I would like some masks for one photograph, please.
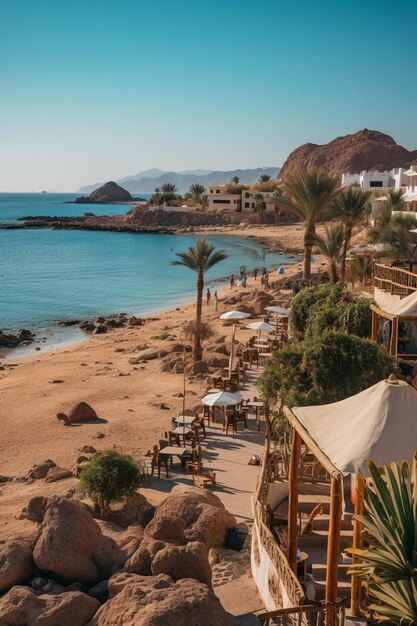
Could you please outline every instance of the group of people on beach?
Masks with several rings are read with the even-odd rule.
[[[239,280],[235,281],[235,275],[231,273],[229,280],[230,289],[233,289],[238,286],[244,288],[247,286],[248,276],[245,268],[241,268]],[[264,267],[261,273],[259,269],[255,268],[253,271],[254,280],[257,281],[259,273],[260,275],[260,281],[262,288],[267,289],[270,287],[270,272]],[[212,297],[209,287],[208,289],[207,287],[206,294],[207,307],[210,304]],[[218,293],[216,289],[214,293],[213,298],[215,306],[216,312],[218,308]],[[282,276],[285,271],[281,265],[278,272]]]

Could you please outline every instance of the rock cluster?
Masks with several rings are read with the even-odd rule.
[[[0,624],[11,626],[34,625],[51,626],[188,626],[193,623],[211,626],[228,626],[232,621],[212,591],[212,573],[208,558],[209,548],[223,546],[228,528],[236,523],[215,494],[192,487],[176,486],[166,500],[154,510],[142,494],[138,494],[114,510],[107,522],[94,519],[92,510],[85,504],[71,497],[33,498],[25,509],[25,516],[38,525],[32,539],[9,541],[0,546],[0,595]],[[57,468],[49,461],[31,470],[34,474],[45,476]]]
[[[110,330],[118,328],[139,326],[145,324],[144,320],[135,316],[129,316],[125,313],[119,313],[117,314],[113,314],[106,317],[100,317],[88,320],[84,320],[80,324],[79,320],[75,321],[83,331],[97,334],[102,334],[106,333]],[[63,324],[67,324],[67,322],[60,322]]]
[[[7,334],[0,329],[0,348],[11,348],[31,343],[35,340],[35,336],[30,330],[26,329],[21,329],[15,334]]]

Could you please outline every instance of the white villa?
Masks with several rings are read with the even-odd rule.
[[[402,189],[405,192],[403,198],[406,204],[406,210],[414,212],[417,218],[417,165],[411,165],[410,168],[396,168],[389,171],[380,172],[374,171],[363,171],[358,174],[347,173],[343,174],[341,184],[345,187],[356,184],[365,189],[375,189],[388,190],[393,189],[398,190]],[[375,198],[372,203],[372,217],[374,217],[381,203],[386,200],[386,196],[382,195]]]

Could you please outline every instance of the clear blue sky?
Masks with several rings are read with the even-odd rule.
[[[122,177],[150,167],[173,170],[202,168],[213,169],[281,165],[290,151],[304,142],[324,143],[333,138],[366,127],[386,132],[408,148],[417,148],[417,83],[415,67],[415,48],[417,28],[417,0],[286,0],[68,0],[0,0],[0,191],[45,189],[74,190],[80,185]]]

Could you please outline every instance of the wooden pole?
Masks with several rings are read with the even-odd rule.
[[[288,521],[288,533],[289,539],[288,558],[289,564],[294,573],[297,574],[297,563],[296,559],[297,551],[297,534],[298,530],[297,517],[298,493],[298,475],[301,452],[301,437],[295,428],[293,428],[292,435],[292,439],[289,474],[289,488]]]
[[[359,609],[361,601],[361,583],[360,578],[356,575],[352,573],[351,580],[351,611],[354,616],[357,616],[361,613]],[[355,488],[356,493],[355,508],[355,516],[364,514],[364,502],[365,482],[362,475],[359,471],[356,475]],[[353,548],[358,549],[362,548],[362,532],[363,524],[354,519],[353,522]],[[356,557],[353,557],[353,563],[356,563],[360,560]]]
[[[391,333],[390,350],[390,354],[395,357],[397,356],[398,346],[398,317],[397,317],[392,320],[391,325]]]
[[[373,310],[371,312],[371,340],[375,343],[377,339],[378,321],[378,317],[377,313]]]
[[[229,378],[231,378],[231,374],[233,365],[234,356],[235,338],[236,328],[236,324],[234,321],[233,325],[232,336],[232,340],[230,356],[229,361]]]
[[[342,508],[342,477],[337,478],[333,477],[331,481],[331,491],[330,514],[327,553],[326,590],[326,602],[333,606],[337,598],[338,586],[338,572]],[[336,626],[336,615],[334,607],[330,606],[326,614],[326,626]]]

